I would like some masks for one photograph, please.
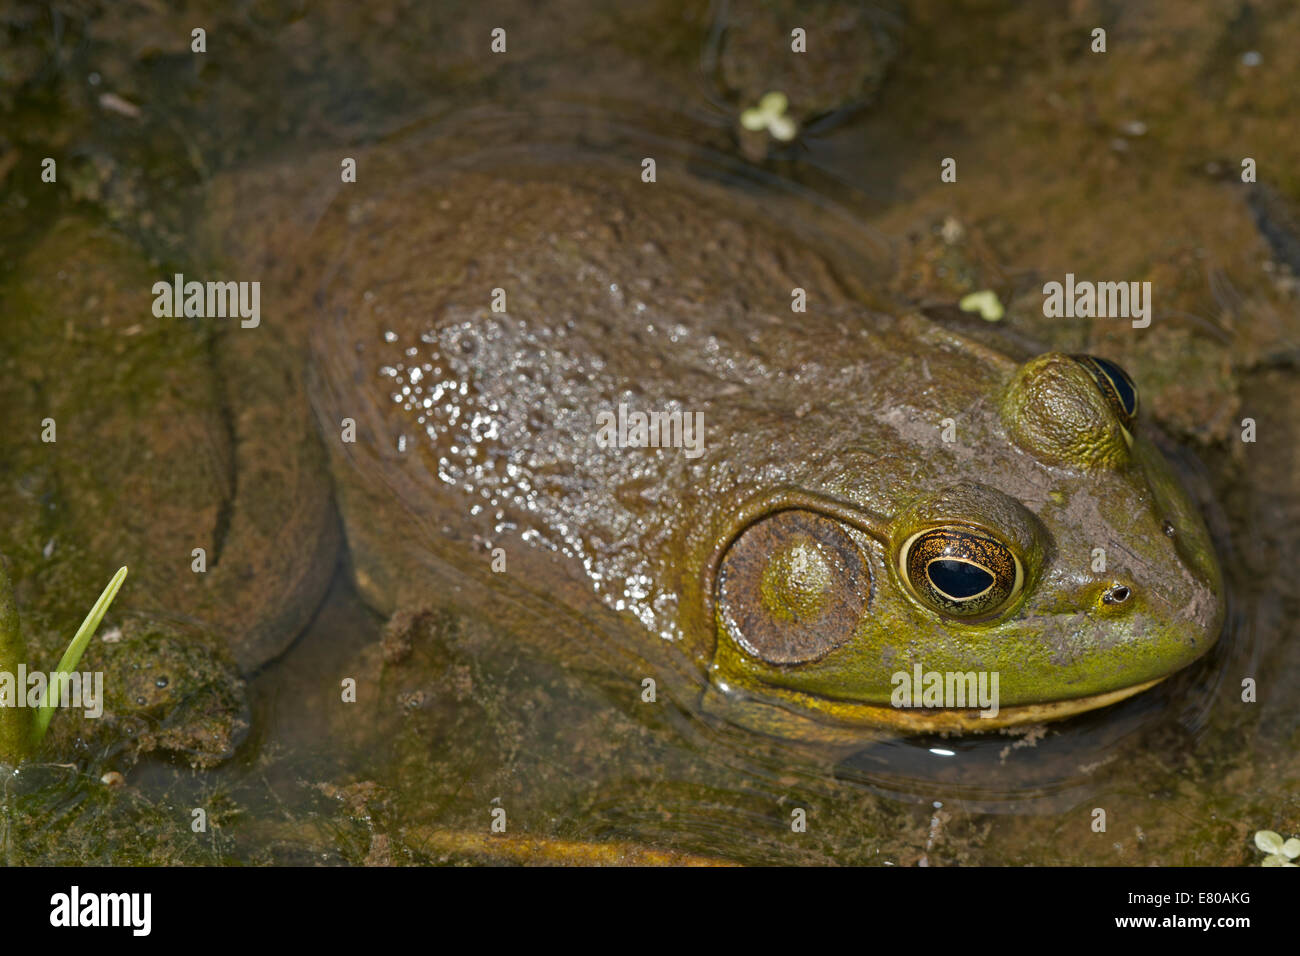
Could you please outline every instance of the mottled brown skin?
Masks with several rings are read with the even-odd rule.
[[[634,169],[575,165],[439,173],[418,148],[391,146],[365,155],[366,180],[310,207],[283,293],[285,323],[310,332],[316,405],[333,459],[356,580],[367,600],[386,613],[445,602],[486,614],[572,664],[632,685],[654,675],[759,730],[825,739],[859,739],[866,727],[992,727],[1062,716],[1134,693],[1194,660],[1217,639],[1223,613],[1218,571],[1203,523],[1140,425],[1127,437],[1089,373],[1067,356],[1049,355],[1026,364],[914,314],[871,310],[849,293],[837,252],[791,236],[717,189],[682,179],[641,184]],[[824,655],[792,664],[755,655],[727,629],[716,580],[731,541],[753,523],[790,508],[837,520],[869,569],[872,593]],[[1012,548],[1025,573],[1012,601],[978,620],[955,620],[926,605],[900,576],[899,551],[913,534],[956,521],[978,527]],[[890,675],[917,664],[933,670],[1000,672],[1002,717],[978,722],[962,710],[921,718],[889,708]],[[704,412],[705,452],[694,461],[677,449],[598,448],[595,415],[623,403],[634,409]],[[791,314],[790,294],[806,289],[808,313]],[[357,422],[357,442],[339,440],[344,418]],[[491,571],[492,549],[505,549],[507,571]],[[1091,570],[1094,548],[1106,549],[1107,571]],[[507,312],[490,309],[495,288],[507,292]],[[945,418],[956,426],[956,442],[941,440]],[[1122,605],[1106,599],[1121,586],[1130,590]]]
[[[0,552],[6,560],[28,640],[28,667],[52,669],[91,604],[119,565],[131,572],[100,630],[122,629],[118,643],[92,642],[81,669],[105,671],[106,725],[129,724],[136,740],[151,740],[205,764],[230,755],[246,727],[241,676],[283,651],[304,626],[321,598],[337,556],[338,535],[323,454],[314,432],[299,368],[285,361],[274,330],[230,330],[229,320],[199,321],[152,316],[152,285],[161,275],[132,244],[107,228],[78,218],[57,222],[28,253],[0,293],[7,318],[0,331],[0,424],[6,439],[0,473]],[[194,548],[206,551],[207,572],[192,571]],[[41,441],[45,418],[55,420],[57,442]],[[97,729],[86,723],[77,732],[88,736]],[[73,730],[56,719],[53,731]]]

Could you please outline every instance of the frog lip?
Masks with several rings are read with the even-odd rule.
[[[903,710],[890,707],[881,709],[889,712],[895,717],[889,724],[907,732],[930,732],[936,730],[993,730],[1027,724],[1057,721],[1082,713],[1114,704],[1148,690],[1166,679],[1167,675],[1113,690],[1087,696],[1048,702],[999,707],[996,716],[983,717],[979,709],[930,709]]]
[[[703,710],[723,716],[735,723],[770,734],[835,745],[857,745],[872,729],[904,735],[970,731],[991,731],[1016,726],[1057,721],[1120,702],[1152,688],[1171,675],[1163,675],[1156,678],[1097,694],[1042,703],[1001,706],[995,716],[983,717],[979,708],[902,708],[836,700],[829,709],[825,700],[796,692],[739,693],[710,684],[705,693]]]

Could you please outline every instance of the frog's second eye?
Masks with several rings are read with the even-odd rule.
[[[1023,580],[1021,563],[1007,546],[983,530],[963,525],[953,525],[920,532],[909,538],[900,551],[899,570],[913,591],[923,602],[941,613],[961,617],[972,617],[991,614],[1002,608],[1019,593]]]
[[[837,520],[803,509],[777,512],[750,525],[731,543],[719,567],[716,590],[719,623],[748,655],[772,664],[796,664],[816,660],[852,639],[870,599],[871,575],[865,559],[846,529]]]
[[[1092,377],[1125,429],[1132,431],[1138,408],[1138,394],[1136,386],[1131,377],[1118,365],[1106,359],[1089,355],[1077,354],[1072,356]]]

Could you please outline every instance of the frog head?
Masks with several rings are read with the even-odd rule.
[[[903,489],[895,513],[881,513],[849,483],[771,489],[748,500],[702,570],[702,595],[716,632],[706,703],[748,726],[782,735],[848,741],[870,726],[913,732],[984,730],[1060,718],[1109,704],[1147,689],[1204,654],[1216,641],[1224,619],[1221,577],[1207,530],[1188,495],[1139,422],[1137,388],[1124,370],[1103,358],[1052,353],[1010,367],[992,401],[982,440],[997,446],[998,467],[992,475],[956,476],[935,488]]]

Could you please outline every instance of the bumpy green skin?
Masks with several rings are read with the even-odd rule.
[[[750,207],[675,173],[672,186],[646,186],[624,168],[567,165],[443,174],[424,144],[382,146],[364,157],[368,177],[332,202],[316,193],[274,214],[274,231],[248,245],[253,262],[271,263],[274,248],[296,250],[280,290],[284,320],[314,342],[316,402],[331,451],[357,585],[384,612],[449,603],[476,611],[621,686],[650,675],[731,705],[748,724],[795,734],[820,720],[860,727],[877,722],[871,708],[889,707],[892,675],[920,663],[927,670],[998,670],[1002,708],[1086,698],[1164,677],[1198,657],[1217,639],[1223,614],[1218,570],[1202,520],[1139,425],[1131,448],[1088,376],[1064,355],[1022,364],[920,316],[865,308],[837,251],[807,235],[792,237]],[[752,520],[793,505],[866,516],[852,532],[870,567],[873,588],[852,639],[816,661],[776,666],[748,655],[716,622],[715,574],[727,546]],[[1025,586],[1013,605],[990,620],[959,622],[928,609],[899,580],[896,549],[914,531],[945,518],[984,524],[1008,538],[1025,570]],[[697,460],[676,449],[598,448],[596,416],[622,402],[633,409],[703,411],[707,440]],[[1057,430],[1035,417],[1054,406],[1075,416]],[[1124,605],[1105,605],[1101,595],[1118,583],[1133,589]],[[791,314],[791,289],[807,290],[808,313]],[[344,418],[358,422],[356,443],[337,440]],[[493,288],[507,291],[507,313],[490,310]],[[491,549],[506,552],[507,572],[491,572]],[[1107,571],[1090,570],[1096,547],[1106,551]],[[945,418],[955,422],[956,442],[940,437]],[[268,197],[289,180],[271,176]]]
[[[317,442],[300,375],[273,330],[230,328],[229,320],[203,321],[154,317],[152,286],[161,275],[128,240],[87,220],[67,219],[53,225],[0,287],[0,426],[6,451],[0,463],[0,553],[7,559],[28,642],[28,669],[51,670],[112,572],[125,563],[132,572],[99,631],[121,631],[117,642],[91,641],[79,670],[103,672],[108,707],[101,721],[55,717],[50,732],[54,752],[75,735],[110,749],[122,740],[177,751],[201,765],[229,757],[247,728],[242,675],[282,651],[303,627],[326,588],[336,556],[337,533],[323,454]],[[194,548],[206,550],[208,571],[200,575],[190,567]],[[57,441],[43,442],[44,419],[54,419]]]

